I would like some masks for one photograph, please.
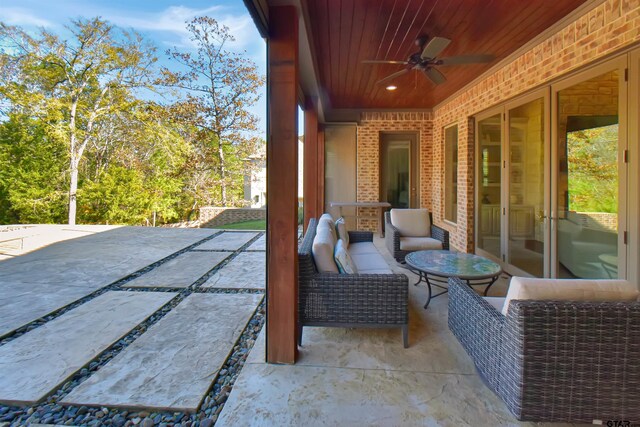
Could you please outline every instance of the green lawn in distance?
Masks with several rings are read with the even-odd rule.
[[[247,221],[228,224],[223,225],[214,227],[214,228],[221,229],[246,230],[266,230],[266,220],[254,220],[250,221]]]

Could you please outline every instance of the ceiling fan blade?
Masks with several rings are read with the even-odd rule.
[[[424,70],[425,75],[435,84],[438,85],[443,83],[447,81],[444,75],[438,70],[432,67],[431,67]]]
[[[392,64],[405,65],[409,63],[406,61],[377,60],[363,60],[362,63],[367,64]]]
[[[487,63],[491,62],[495,57],[491,55],[482,54],[480,55],[464,55],[445,58],[438,59],[437,65],[453,65],[468,64],[483,63]]]
[[[423,50],[421,56],[422,59],[433,58],[437,57],[437,55],[443,51],[451,42],[451,40],[441,37],[433,37],[426,45]]]
[[[399,71],[388,76],[378,81],[376,84],[381,84],[388,81],[392,80],[405,74],[409,72],[409,69],[404,69],[400,71]]]

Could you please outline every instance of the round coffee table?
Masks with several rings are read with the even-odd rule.
[[[466,281],[469,286],[486,285],[484,295],[486,295],[489,289],[502,273],[502,268],[496,263],[480,256],[471,254],[454,252],[446,250],[424,250],[409,253],[405,259],[410,269],[420,276],[414,286],[425,280],[430,295],[424,307],[426,309],[432,299],[447,292],[448,288],[444,285],[449,277],[456,277]],[[444,290],[440,293],[432,295],[432,285]]]

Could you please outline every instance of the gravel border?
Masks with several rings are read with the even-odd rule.
[[[20,426],[34,423],[68,425],[125,427],[138,425],[148,427],[156,425],[164,427],[189,427],[194,426],[209,427],[214,424],[225,403],[239,373],[265,322],[265,298],[262,299],[221,368],[210,390],[205,396],[199,410],[194,414],[175,412],[130,411],[105,407],[99,408],[83,406],[63,406],[57,403],[73,389],[122,351],[150,327],[157,322],[189,295],[193,293],[264,294],[264,290],[256,289],[200,288],[209,278],[265,233],[260,233],[219,264],[214,267],[187,288],[126,288],[126,283],[143,274],[209,240],[227,231],[220,231],[90,294],[85,297],[23,327],[6,336],[0,343],[2,345],[88,301],[110,290],[142,292],[157,291],[179,293],[175,297],[132,330],[129,334],[98,355],[41,403],[30,407],[20,407],[0,405],[0,425]]]

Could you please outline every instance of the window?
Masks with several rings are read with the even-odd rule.
[[[454,125],[444,129],[445,167],[444,197],[445,207],[444,218],[448,221],[455,223],[457,222],[457,186],[458,164],[458,126]]]

